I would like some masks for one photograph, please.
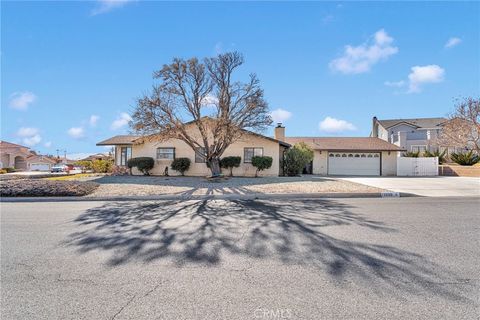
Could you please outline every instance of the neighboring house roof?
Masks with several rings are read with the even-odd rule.
[[[11,143],[6,141],[0,140],[0,147],[11,148],[23,148],[28,149],[30,148],[22,145]]]
[[[380,125],[387,129],[403,123],[409,125],[413,126],[417,128],[426,128],[430,129],[439,127],[448,119],[439,117],[437,118],[427,118],[405,119],[399,119],[381,120],[377,120]]]
[[[96,145],[99,146],[117,145],[124,144],[133,144],[135,140],[141,137],[142,136],[132,135],[119,135],[115,136],[97,143]]]
[[[88,157],[81,159],[81,161],[91,161],[99,159],[108,159],[113,157],[110,154],[106,153],[96,153],[98,154],[93,154],[88,156]]]
[[[304,142],[313,149],[318,150],[341,151],[347,151],[345,150],[354,151],[405,151],[402,148],[378,138],[368,137],[286,137],[286,141],[292,145],[297,143]]]
[[[32,163],[46,163],[55,164],[56,162],[55,160],[49,157],[40,155],[32,155],[27,158],[27,162]]]

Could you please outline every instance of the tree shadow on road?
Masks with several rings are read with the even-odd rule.
[[[418,254],[393,246],[348,240],[354,237],[337,238],[331,235],[340,226],[347,226],[356,232],[397,233],[394,229],[353,212],[351,207],[334,200],[308,200],[284,202],[252,200],[191,200],[187,201],[139,202],[125,202],[109,203],[87,210],[74,221],[81,231],[71,234],[66,241],[67,245],[73,246],[83,253],[95,250],[102,250],[112,253],[107,265],[114,266],[136,262],[150,263],[155,262],[173,263],[179,266],[197,264],[220,266],[227,255],[243,256],[252,259],[272,259],[287,264],[297,264],[325,273],[334,281],[341,283],[348,280],[366,283],[377,291],[406,291],[418,294],[428,290],[452,299],[463,299],[460,294],[448,290],[442,283],[456,281],[455,276]]]

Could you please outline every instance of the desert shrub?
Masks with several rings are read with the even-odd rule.
[[[262,171],[271,167],[273,162],[273,161],[272,157],[266,156],[253,156],[252,159],[252,164],[256,169],[255,177],[257,177],[259,171]]]
[[[289,176],[295,176],[300,174],[305,166],[312,161],[314,156],[314,152],[309,146],[302,142],[295,145],[290,149],[287,150],[284,155],[284,162],[283,160],[285,174]]]
[[[409,151],[402,154],[404,155],[402,156],[407,157],[418,158],[420,156],[420,152],[419,151],[415,152]]]
[[[425,151],[425,152],[423,156],[426,157],[438,157],[439,164],[445,163],[446,161],[446,154],[447,150],[446,149],[442,152],[438,151],[440,150],[433,151],[435,152]]]
[[[191,162],[189,158],[177,158],[175,159],[174,159],[171,165],[171,168],[176,171],[180,172],[183,177],[184,175],[184,173],[189,169],[190,165]]]
[[[81,167],[83,172],[85,172],[87,170],[93,170],[93,168],[92,161],[85,160],[75,161],[74,165],[77,166]]]
[[[127,167],[130,169],[135,167],[141,172],[145,175],[150,175],[149,171],[154,167],[154,159],[150,157],[135,157],[137,158],[132,158],[127,161]]]
[[[99,173],[107,173],[111,172],[113,165],[113,161],[109,160],[96,160],[92,161],[92,168],[94,172]]]
[[[479,162],[480,162],[480,157],[471,150],[471,151],[463,153],[452,153],[450,156],[451,160],[458,164],[466,166],[470,166],[474,165]]]
[[[230,170],[230,176],[233,176],[233,168],[235,167],[239,167],[241,163],[241,157],[239,156],[229,156],[221,159],[220,164],[221,168],[225,168]]]

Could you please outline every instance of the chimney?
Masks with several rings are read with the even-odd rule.
[[[372,131],[371,136],[373,137],[377,137],[378,139],[378,129],[377,118],[375,115],[372,119]]]
[[[277,140],[281,141],[285,141],[285,127],[282,126],[282,123],[277,123],[277,125],[274,129],[274,138]]]

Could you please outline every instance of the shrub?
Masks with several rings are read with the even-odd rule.
[[[77,166],[81,167],[83,172],[85,172],[87,170],[93,170],[93,168],[92,161],[86,160],[75,161],[74,165]]]
[[[9,173],[16,172],[15,168],[11,167],[8,167],[1,169],[6,171],[6,173]]]
[[[409,157],[418,158],[420,156],[420,152],[419,151],[415,152],[410,151],[406,152],[402,155],[405,157]]]
[[[441,152],[438,150],[434,151],[436,152],[425,151],[424,155],[422,156],[427,157],[438,157],[438,160],[439,164],[445,163],[446,161],[446,154],[447,150],[446,149],[442,152]]]
[[[176,171],[180,172],[183,177],[184,175],[184,173],[189,169],[190,165],[191,162],[189,158],[177,158],[175,159],[174,159],[171,165],[171,168]]]
[[[479,162],[480,162],[480,157],[471,150],[471,151],[463,153],[452,153],[450,156],[451,160],[458,164],[466,166],[470,166],[474,165]]]
[[[239,167],[241,163],[241,157],[239,156],[229,156],[221,159],[220,164],[221,168],[231,169],[230,170],[230,176],[233,176],[233,168],[235,167]]]
[[[113,165],[113,161],[109,160],[96,160],[92,161],[92,168],[94,172],[99,173],[107,173],[111,172]]]
[[[273,162],[273,161],[272,157],[266,156],[253,156],[252,159],[252,165],[257,168],[256,169],[255,177],[257,177],[259,171],[262,171],[271,167]]]
[[[137,158],[132,158],[127,161],[127,166],[130,170],[134,167],[135,167],[141,172],[145,175],[150,175],[149,171],[154,167],[154,159],[150,157],[135,157]]]
[[[4,174],[8,172],[7,171],[6,169],[0,169],[0,174]]]
[[[284,170],[286,175],[291,176],[295,176],[300,174],[305,166],[312,161],[314,156],[314,152],[309,146],[302,142],[297,144],[293,147],[285,152],[284,157]]]

